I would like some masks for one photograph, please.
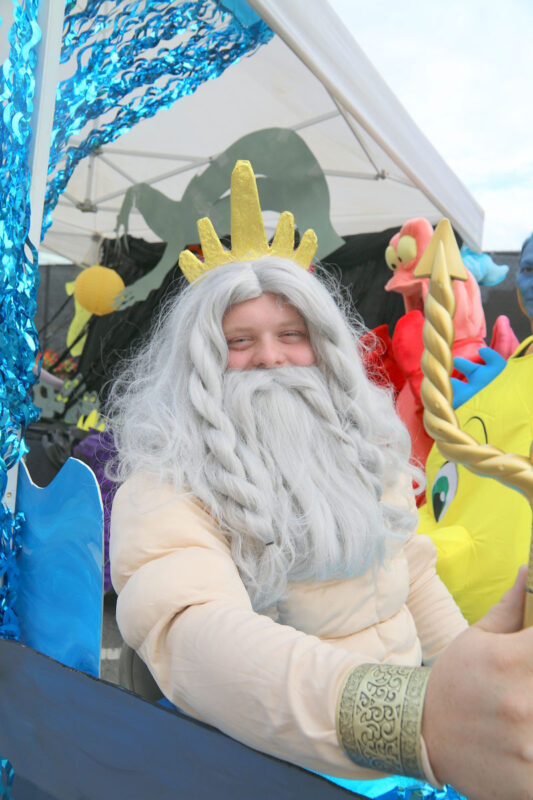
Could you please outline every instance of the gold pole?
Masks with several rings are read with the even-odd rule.
[[[467,276],[449,220],[443,219],[438,225],[430,242],[414,273],[415,277],[429,277],[429,291],[425,304],[425,320],[423,335],[425,347],[421,363],[424,376],[421,388],[421,394],[424,405],[424,422],[427,432],[435,441],[444,458],[461,463],[476,474],[492,477],[516,489],[525,495],[533,508],[533,456],[529,459],[522,456],[506,453],[489,444],[480,444],[472,437],[461,429],[452,408],[453,393],[450,381],[453,364],[451,349],[454,337],[453,318],[455,311],[455,297],[451,278],[466,280]],[[529,562],[524,619],[524,627],[533,626],[533,538]]]

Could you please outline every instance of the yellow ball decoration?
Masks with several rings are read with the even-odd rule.
[[[108,314],[115,310],[114,301],[117,296],[125,287],[124,281],[115,270],[101,265],[94,265],[89,268],[85,269],[79,274],[74,283],[74,295],[78,303],[85,309],[95,315],[100,316]]]

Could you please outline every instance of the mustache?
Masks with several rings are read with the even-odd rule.
[[[317,365],[305,366],[292,366],[269,369],[256,369],[247,371],[233,370],[226,373],[223,382],[223,405],[236,427],[245,437],[258,435],[272,441],[286,434],[289,426],[292,432],[298,429],[305,435],[310,435],[309,426],[324,424],[338,427],[340,423],[325,377]]]
[[[250,393],[257,393],[266,392],[273,388],[279,387],[294,391],[305,392],[306,390],[320,388],[327,390],[327,383],[320,369],[315,365],[309,366],[297,366],[277,367],[272,369],[230,370],[223,375],[223,383],[225,394],[229,395],[232,391],[245,390]]]

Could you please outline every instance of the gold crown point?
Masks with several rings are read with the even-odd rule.
[[[308,270],[316,253],[318,245],[317,237],[315,231],[309,228],[302,237],[299,245],[291,259],[304,269]]]
[[[198,220],[197,225],[204,262],[203,261],[205,271],[220,265],[229,263],[234,260],[230,251],[225,249],[219,239],[209,218],[206,217]]]
[[[179,265],[183,274],[189,283],[194,282],[204,270],[204,266],[200,260],[189,250],[185,250],[181,252],[179,259]]]
[[[245,160],[238,160],[231,176],[231,233],[232,251],[235,261],[244,260],[267,254],[269,249],[259,199],[255,176],[250,162]]]
[[[286,211],[280,215],[272,244],[270,250],[272,255],[274,255],[286,258],[290,258],[294,249],[294,217],[292,212]]]

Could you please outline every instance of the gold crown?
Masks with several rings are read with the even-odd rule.
[[[290,259],[308,271],[317,248],[317,238],[315,232],[309,228],[303,235],[298,247],[294,250],[294,218],[291,212],[285,211],[280,215],[272,245],[269,246],[265,231],[255,178],[250,161],[238,160],[233,170],[231,180],[231,250],[226,250],[220,241],[209,218],[199,219],[197,225],[204,259],[203,263],[189,250],[182,251],[179,258],[179,265],[188,282],[193,282],[203,274],[219,266],[235,262],[251,260],[264,256],[276,256]]]

